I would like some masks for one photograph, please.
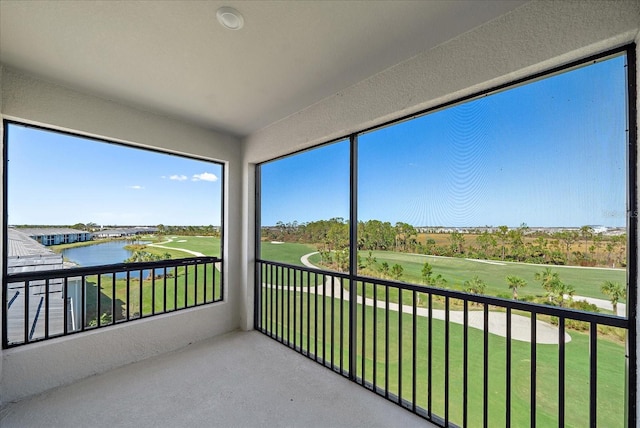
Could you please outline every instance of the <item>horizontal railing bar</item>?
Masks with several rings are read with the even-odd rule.
[[[222,262],[222,259],[215,257],[198,257],[194,258],[172,259],[151,262],[129,263],[124,263],[94,266],[52,270],[46,271],[24,272],[10,274],[6,274],[5,281],[6,283],[36,280],[55,279],[68,277],[96,275],[101,274],[109,274],[115,272],[121,272],[145,270],[157,269],[165,267],[178,267]]]
[[[176,311],[212,304],[223,300],[223,285],[221,276],[216,280],[216,265],[224,261],[218,257],[202,256],[198,257],[138,263],[123,263],[107,265],[7,274],[3,277],[3,294],[5,309],[17,314],[14,321],[3,323],[3,332],[2,348],[7,349],[57,337],[65,336]],[[79,306],[73,328],[69,328],[69,280],[77,278],[80,283],[78,300]],[[127,278],[122,278],[126,286],[121,312],[116,309],[116,277],[121,274]],[[166,276],[168,269],[174,269],[174,307],[167,311],[167,287],[171,287],[171,282]],[[61,295],[66,296],[60,313],[57,304],[55,308],[55,318],[59,315],[62,322],[61,332],[57,332],[59,321],[52,319],[52,300],[55,294],[56,299]],[[103,274],[112,279],[110,302],[107,307],[102,296]],[[184,303],[178,307],[178,276],[180,267],[184,268],[184,281],[180,281],[180,288],[184,288]],[[95,294],[89,294],[87,280],[96,275]],[[149,272],[153,275],[149,290],[143,283],[143,272]],[[158,293],[158,284],[162,284],[163,292],[163,310],[159,310]],[[131,293],[138,295],[138,302],[131,308]],[[156,270],[164,272],[166,278],[157,280],[155,276]],[[35,318],[31,319],[30,301],[32,297],[31,306],[37,306]],[[145,296],[149,298],[151,310],[144,309]],[[104,322],[101,317],[106,314],[110,315],[111,319]],[[140,281],[133,286],[130,282],[138,276]],[[55,331],[51,331],[50,323],[56,321]],[[207,276],[207,270],[213,270],[213,275]],[[24,300],[17,300],[24,292]],[[13,298],[8,293],[15,290]],[[202,297],[201,290],[204,290],[205,298]],[[13,329],[10,338],[9,327]],[[19,301],[21,308],[15,305]],[[34,299],[40,297],[39,303]],[[199,270],[205,273],[199,275]]]
[[[352,278],[357,281],[405,290],[409,290],[476,303],[484,304],[539,314],[567,318],[578,321],[593,322],[601,325],[629,329],[629,319],[607,314],[588,312],[567,308],[561,308],[542,304],[525,302],[496,297],[473,294],[454,290],[437,288],[425,285],[407,283],[357,275]],[[274,262],[258,259],[257,263],[271,266],[291,268],[305,272],[322,273],[332,276],[347,279],[351,278],[348,274],[304,267],[278,262]]]
[[[505,309],[506,322],[506,379],[498,382],[506,394],[505,406],[502,410],[508,425],[512,422],[513,367],[512,336],[512,316],[529,316],[531,321],[531,348],[530,418],[534,427],[538,408],[536,403],[538,376],[535,371],[538,365],[536,325],[543,315],[558,317],[558,369],[557,381],[559,396],[557,403],[559,424],[563,425],[566,414],[566,378],[564,333],[569,319],[591,322],[591,339],[597,336],[597,325],[605,325],[630,330],[631,326],[628,319],[612,315],[579,311],[574,309],[473,294],[452,290],[337,272],[316,268],[303,267],[285,263],[258,260],[256,264],[256,305],[261,308],[265,307],[267,314],[257,326],[258,330],[299,353],[339,373],[365,388],[422,417],[441,427],[467,425],[469,408],[467,377],[469,350],[468,339],[470,304],[477,303],[483,306],[481,313],[483,317],[482,368],[481,398],[473,397],[475,407],[481,402],[481,415],[476,416],[483,426],[491,426],[491,397],[496,386],[490,381],[490,364],[492,352],[501,350],[490,345],[490,311]],[[456,391],[454,401],[462,401],[462,420],[450,413],[452,385],[459,386],[457,378],[452,376],[451,358],[459,358],[458,351],[451,353],[450,316],[452,298],[463,303],[463,366],[464,380],[462,396]],[[341,347],[339,369],[335,368],[333,309],[335,294],[339,289],[341,314],[346,302],[351,313],[347,339],[351,357],[346,368],[342,365],[343,352]],[[432,330],[434,295],[444,297],[444,337],[439,338]],[[420,363],[428,375],[421,375],[420,401],[417,397],[416,380],[417,353],[416,342],[418,336],[426,348],[426,361]],[[290,332],[289,312],[291,287],[290,272],[301,281],[294,280],[294,318],[298,318],[296,308],[300,302],[300,326]],[[411,317],[413,357],[409,363],[404,360],[406,345],[405,320]],[[331,344],[326,343],[326,298],[331,298]],[[591,379],[590,420],[595,420],[595,398],[596,383]],[[410,363],[413,375],[412,394],[405,386],[407,370],[402,369]],[[417,292],[427,298],[427,308],[422,307],[418,315]],[[384,336],[384,362],[379,360],[378,340]],[[403,289],[413,293],[412,303],[404,303]],[[436,404],[432,400],[434,394],[443,394],[444,404]],[[345,301],[345,283],[356,284],[350,288],[352,295]],[[417,317],[426,317],[426,323],[417,331]],[[443,386],[433,384],[433,378],[443,374]],[[397,290],[397,302],[390,302],[390,290]],[[397,330],[397,337],[390,338],[390,325]],[[343,321],[340,317],[340,343],[342,346]],[[326,359],[326,346],[331,348],[331,361]],[[401,312],[396,318],[390,318],[390,312]],[[384,369],[384,380],[379,380],[377,376]],[[384,297],[380,296],[378,287],[384,287]],[[590,364],[593,373],[596,361],[592,358]],[[306,344],[302,337],[306,329]],[[365,302],[372,310],[364,309]],[[385,321],[380,323],[379,316],[383,316]],[[322,349],[317,345],[320,338]]]
[[[271,261],[260,259],[256,259],[256,263],[267,264],[271,266],[286,268],[292,268],[303,272],[316,273],[320,273],[329,274],[332,276],[346,279],[350,276],[346,273],[335,271],[325,270],[321,269],[295,265],[290,264],[281,262]]]

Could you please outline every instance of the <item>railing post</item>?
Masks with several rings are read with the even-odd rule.
[[[352,381],[356,381],[357,337],[357,284],[356,280],[357,272],[357,178],[358,173],[357,168],[357,135],[353,133],[350,137],[350,188],[349,241],[349,340],[349,377]],[[364,292],[363,294],[363,306],[364,304]]]

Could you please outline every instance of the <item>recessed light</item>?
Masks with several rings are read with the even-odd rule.
[[[228,29],[233,30],[238,30],[242,28],[244,24],[244,19],[242,15],[235,9],[230,7],[222,7],[217,10],[216,16],[221,25]]]

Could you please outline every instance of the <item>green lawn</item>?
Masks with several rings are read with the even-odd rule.
[[[459,258],[451,258],[392,252],[375,251],[371,254],[376,257],[378,267],[385,261],[391,266],[398,263],[404,268],[400,281],[419,284],[423,283],[421,274],[424,263],[428,262],[432,267],[434,277],[440,274],[447,280],[447,287],[454,289],[463,290],[464,281],[471,279],[476,275],[487,284],[485,294],[495,296],[501,294],[512,294],[505,279],[507,275],[516,275],[526,280],[528,285],[518,291],[520,296],[531,295],[544,295],[544,290],[539,282],[534,279],[535,273],[541,272],[548,267],[559,274],[560,279],[564,282],[573,286],[576,295],[607,299],[600,291],[603,281],[608,280],[626,284],[626,271],[621,269],[590,268],[559,266],[544,266],[521,263],[499,262],[486,263]],[[310,258],[311,263],[320,263],[320,255],[315,255]],[[368,253],[361,253],[361,257],[367,257]]]
[[[344,369],[348,369],[348,302],[343,302],[343,350],[340,349],[340,300],[300,292],[278,293],[263,287],[262,323],[284,337],[296,338],[296,343],[337,365],[342,354]],[[375,339],[376,385],[384,387],[386,382],[391,393],[398,394],[400,378],[402,397],[412,401],[413,379],[416,383],[416,404],[427,408],[428,365],[428,320],[424,317],[418,317],[416,327],[416,375],[413,375],[413,323],[411,314],[403,314],[401,336],[398,312],[389,311],[388,337],[384,309],[375,309],[377,326]],[[601,338],[598,342],[598,426],[615,427],[623,425],[624,411],[624,346]],[[571,331],[572,341],[566,344],[566,409],[566,426],[588,426],[589,356],[589,339],[587,334]],[[537,427],[557,426],[558,372],[558,345],[537,345],[537,360]],[[529,343],[512,340],[511,394],[512,426],[528,426],[530,409],[530,390],[531,348]],[[506,339],[490,333],[488,349],[489,426],[505,426],[506,370]],[[482,422],[483,392],[483,332],[471,327],[468,331],[468,416],[469,426],[480,426]],[[462,344],[463,330],[461,325],[451,323],[449,353],[449,416],[454,423],[462,425],[462,392],[464,377],[462,368],[463,348]],[[445,322],[440,320],[432,320],[432,411],[444,417],[444,399],[445,369],[444,346]],[[363,306],[357,304],[358,324],[356,375],[373,383],[374,352],[373,307],[366,307],[364,311],[364,348],[362,344]],[[279,317],[270,318],[276,300]],[[384,348],[387,338],[389,345],[387,355]],[[333,342],[331,335],[331,322],[333,318]],[[318,315],[317,328],[315,319],[316,305]],[[295,318],[293,314],[294,301],[296,308]],[[388,379],[384,374],[388,365]],[[307,326],[307,313],[311,316]]]
[[[441,274],[447,279],[448,285],[462,290],[464,281],[471,279],[475,274],[487,284],[486,294],[495,295],[502,293],[510,293],[505,279],[507,275],[515,275],[527,280],[527,286],[519,291],[520,295],[530,294],[535,295],[544,295],[544,290],[539,282],[534,279],[535,273],[541,272],[547,267],[558,273],[562,281],[573,286],[577,295],[607,299],[600,291],[600,287],[605,280],[615,281],[621,284],[626,284],[626,271],[619,269],[614,270],[610,269],[533,265],[522,263],[510,263],[506,262],[501,265],[463,259],[453,258],[433,257],[391,252],[374,252],[373,255],[378,258],[378,263],[385,261],[390,264],[400,263],[404,269],[402,280],[410,282],[421,283],[421,268],[427,260],[433,268],[434,275]]]
[[[534,275],[548,267],[559,274],[562,281],[573,286],[577,295],[604,299],[608,299],[600,291],[602,283],[607,280],[626,284],[626,271],[622,269],[591,268],[560,266],[546,266],[495,261],[488,263],[460,258],[449,258],[385,251],[375,251],[371,254],[376,257],[378,267],[385,261],[391,266],[397,263],[404,267],[401,281],[419,284],[423,283],[421,272],[425,262],[429,262],[433,270],[433,276],[442,275],[447,281],[447,287],[462,290],[464,282],[476,275],[487,284],[485,295],[511,295],[505,279],[507,275],[516,275],[526,280],[527,286],[519,290],[519,296],[534,295],[545,295],[540,283],[534,279]],[[276,261],[301,266],[300,258],[304,255],[317,251],[312,245],[292,243],[275,244],[263,242],[261,259]],[[316,254],[310,257],[310,261],[319,266],[320,262],[320,255]],[[363,259],[368,256],[368,252],[359,252]]]
[[[299,266],[303,266],[300,260],[301,257],[306,254],[317,251],[316,247],[310,244],[288,243],[283,243],[261,242],[261,253],[260,258],[264,260],[270,260]]]
[[[177,275],[170,273],[166,279],[166,297],[165,295],[164,278],[158,277],[154,280],[149,275],[143,275],[141,282],[139,272],[131,272],[128,291],[126,278],[117,278],[115,282],[115,300],[116,304],[115,319],[120,320],[126,318],[128,304],[129,317],[145,316],[164,312],[166,303],[166,310],[170,311],[204,303],[206,293],[206,301],[220,300],[222,291],[220,271],[215,270],[215,282],[210,281],[214,276],[214,269],[212,265],[207,265],[206,270],[207,285],[204,284],[205,266],[197,266],[181,267],[177,269]],[[98,313],[111,315],[111,307],[114,294],[113,279],[112,275],[102,275],[100,279],[100,306],[99,310],[96,294],[98,281],[97,276],[91,276],[86,278],[86,317],[87,321],[94,319]]]
[[[180,236],[172,235],[170,236],[165,236],[162,241],[156,242],[164,247],[179,248],[186,249],[201,253],[207,256],[218,257],[220,256],[220,237],[200,236]],[[183,252],[181,257],[193,257],[189,254],[185,256]],[[165,242],[172,238],[172,242],[167,243]],[[146,247],[150,249],[154,247]]]

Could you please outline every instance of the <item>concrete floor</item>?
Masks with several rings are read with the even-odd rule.
[[[235,332],[189,346],[184,349],[132,364],[7,406],[0,410],[0,424],[3,428],[20,427],[210,427],[391,427],[434,426],[419,417],[372,393],[257,332]]]

